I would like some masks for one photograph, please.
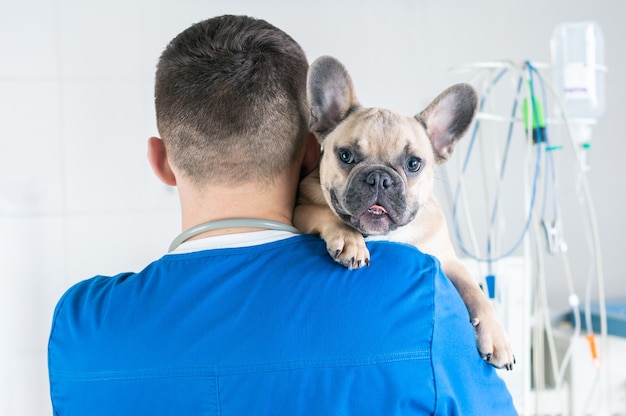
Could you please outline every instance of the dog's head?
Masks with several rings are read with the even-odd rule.
[[[359,103],[349,74],[342,64],[334,58],[326,56],[317,59],[309,69],[307,92],[311,112],[310,128],[320,142],[323,151],[320,166],[320,181],[324,195],[329,205],[342,220],[367,236],[385,234],[409,223],[415,218],[421,205],[429,199],[433,191],[433,171],[436,166],[448,160],[456,143],[471,123],[477,107],[477,96],[473,88],[466,84],[457,84],[444,91],[425,109],[413,117],[405,116],[386,109],[362,107]]]

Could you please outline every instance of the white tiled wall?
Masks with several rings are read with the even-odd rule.
[[[170,239],[179,231],[179,217],[175,190],[165,187],[153,176],[145,156],[148,136],[156,135],[152,105],[152,83],[154,66],[164,42],[146,44],[151,25],[144,24],[139,2],[22,1],[4,0],[0,3],[0,415],[50,415],[46,348],[53,308],[61,295],[72,283],[96,274],[109,274],[138,269],[164,252]]]
[[[202,19],[225,13],[248,14],[266,19],[289,32],[302,44],[311,59],[323,54],[335,54],[349,65],[364,104],[391,106],[403,112],[417,111],[451,80],[458,80],[447,71],[451,66],[470,61],[502,58],[547,60],[549,55],[548,40],[552,29],[559,21],[597,19],[606,30],[610,74],[624,74],[624,58],[616,58],[617,43],[626,35],[612,8],[612,0],[593,2],[561,0],[548,3],[538,0],[501,5],[497,0],[470,2],[346,0],[291,1],[221,0],[0,0],[0,415],[24,416],[50,414],[45,350],[54,303],[72,283],[94,275],[136,270],[165,252],[170,241],[180,231],[176,191],[161,185],[151,172],[145,156],[147,137],[156,134],[152,100],[153,73],[159,54],[170,39],[187,26]],[[618,93],[625,86],[617,76],[608,91],[607,114],[602,121],[606,132],[621,130]],[[620,209],[600,211],[600,226],[611,232],[624,223]],[[615,281],[620,264],[615,254],[623,245],[610,243],[605,245],[608,277]],[[621,162],[625,142],[617,142],[608,149],[598,143],[596,154],[609,161]],[[600,207],[619,207],[625,184],[617,184],[614,192],[600,195]],[[595,165],[592,186],[612,177],[609,162]]]

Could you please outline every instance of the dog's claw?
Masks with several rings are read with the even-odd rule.
[[[510,362],[504,365],[504,368],[508,371],[512,371],[514,366],[515,363],[516,365],[516,359],[514,355],[512,357],[512,362]]]
[[[494,359],[493,353],[488,353],[486,354],[480,353],[482,359],[489,364],[498,369],[504,369],[508,371],[512,371],[514,368],[514,364],[516,364],[516,359],[514,355],[512,357],[512,362],[508,362],[503,364],[498,365],[497,363],[491,361]]]
[[[479,325],[480,321],[478,318],[475,318],[470,321],[470,322],[473,327],[477,327]]]
[[[352,229],[346,229],[346,227],[335,229],[336,233],[326,232],[320,235],[326,242],[327,251],[334,260],[350,270],[355,270],[360,268],[369,263],[369,254],[363,236],[359,233]]]

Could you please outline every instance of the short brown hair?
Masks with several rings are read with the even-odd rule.
[[[303,50],[289,35],[265,21],[244,16],[225,15],[200,22],[188,28],[172,40],[161,55],[156,71],[155,98],[157,125],[173,165],[194,181],[199,183],[213,179],[233,183],[259,178],[270,179],[293,163],[303,146],[307,130],[306,75],[308,64]]]

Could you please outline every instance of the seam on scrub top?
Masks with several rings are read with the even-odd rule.
[[[78,372],[52,372],[52,377],[57,381],[84,381],[101,382],[115,380],[125,380],[159,378],[194,377],[214,377],[226,375],[275,372],[309,369],[343,367],[353,367],[386,364],[405,361],[421,361],[430,359],[430,350],[417,350],[409,352],[389,354],[372,357],[364,357],[294,361],[270,363],[249,364],[218,367],[194,367],[145,370],[114,371]]]

